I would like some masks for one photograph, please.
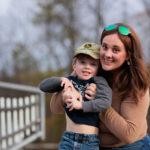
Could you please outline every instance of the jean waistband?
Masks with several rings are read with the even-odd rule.
[[[63,135],[64,136],[65,136],[74,141],[82,143],[87,143],[91,141],[95,141],[98,142],[99,140],[99,136],[96,134],[88,134],[76,133],[69,131],[65,131]]]

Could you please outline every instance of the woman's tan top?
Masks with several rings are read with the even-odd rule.
[[[108,109],[105,113],[102,113],[99,115],[101,120],[100,127],[100,138],[101,146],[104,147],[116,147],[134,142],[142,138],[146,135],[147,129],[147,122],[146,118],[150,101],[149,95],[149,91],[147,90],[146,94],[141,99],[139,103],[137,105],[134,101],[133,98],[129,98],[121,102],[114,93],[113,95],[112,102],[112,107]]]
[[[147,90],[146,94],[142,97],[139,103],[137,104],[134,102],[133,98],[129,98],[123,101],[122,101],[114,94],[113,93],[112,103],[112,107],[111,107],[105,112],[100,113],[100,116],[99,114],[101,120],[100,125],[100,131],[99,129],[100,135],[100,145],[103,147],[116,147],[134,142],[142,138],[146,135],[147,129],[147,125],[146,116],[147,114],[150,101],[149,94],[149,90]],[[62,103],[61,94],[61,93],[53,95],[53,96],[51,100],[51,111],[54,113],[62,113],[64,112]]]

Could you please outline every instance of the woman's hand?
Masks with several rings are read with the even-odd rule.
[[[68,104],[67,105],[67,109],[68,107],[69,111],[72,111],[74,109],[79,109],[77,110],[82,109],[82,98],[81,94],[77,91],[76,90],[73,86],[73,89],[72,87],[68,87],[64,92],[63,90],[63,95],[62,95],[64,103]]]
[[[69,110],[70,111],[74,110],[72,109],[81,110],[83,108],[82,104],[82,100],[73,100],[72,103],[68,104],[67,107]]]
[[[92,83],[91,82],[90,86],[88,86],[85,92],[85,96],[88,100],[92,100],[95,99],[96,95],[96,84]]]
[[[73,98],[72,93],[72,87],[69,87],[61,92],[63,93],[62,96],[63,102],[67,104],[71,103]]]

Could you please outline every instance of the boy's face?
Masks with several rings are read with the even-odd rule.
[[[97,75],[97,73],[99,66],[99,60],[100,59],[96,60],[90,57],[85,55],[81,55],[81,56],[79,55],[76,60],[72,65],[76,75],[77,75],[80,80],[87,80]]]

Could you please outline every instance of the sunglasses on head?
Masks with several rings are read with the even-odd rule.
[[[118,28],[118,31],[123,35],[129,35],[131,33],[129,29],[127,27],[120,25],[120,26],[114,24],[107,26],[104,30],[106,31],[110,31],[116,28]]]

